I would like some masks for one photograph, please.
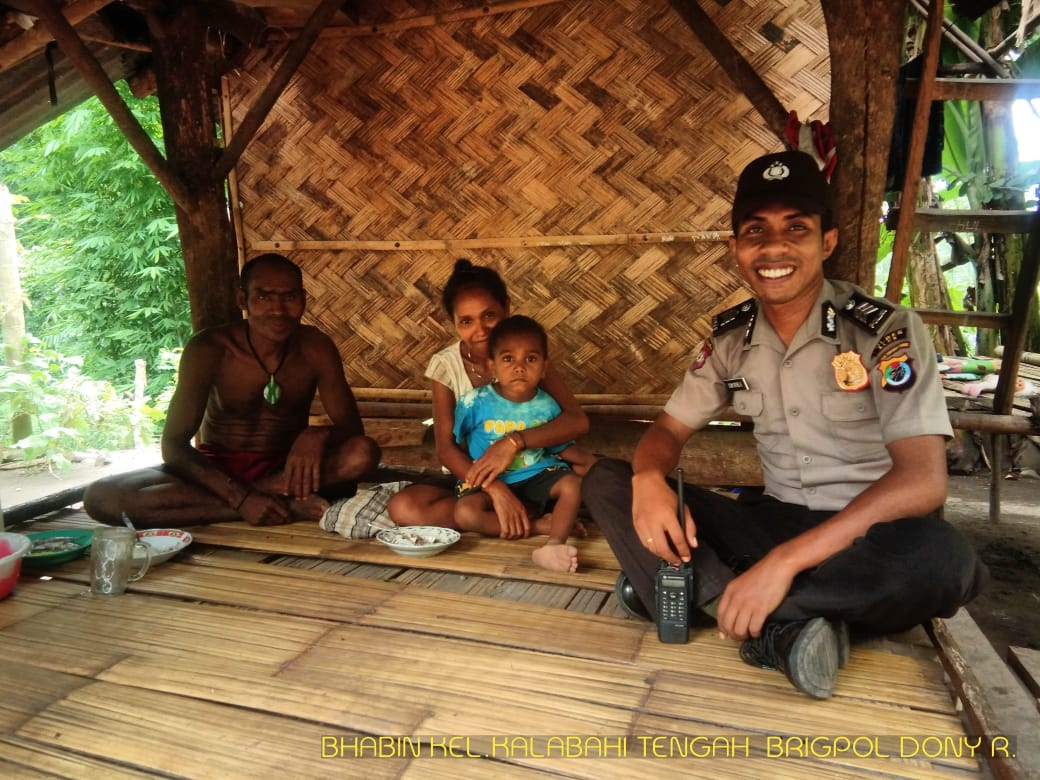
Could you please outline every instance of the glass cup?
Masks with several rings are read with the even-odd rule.
[[[151,551],[149,546],[137,540],[136,534],[131,528],[115,527],[103,527],[95,530],[91,547],[91,591],[96,594],[113,595],[124,593],[129,583],[139,580],[147,572],[151,558]],[[134,561],[135,548],[142,548],[144,552],[144,559],[138,571],[131,575],[131,565]]]

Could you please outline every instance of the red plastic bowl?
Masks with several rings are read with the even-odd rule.
[[[0,532],[0,598],[4,598],[13,591],[18,580],[22,563],[22,558],[30,551],[32,543],[29,538],[20,534]]]

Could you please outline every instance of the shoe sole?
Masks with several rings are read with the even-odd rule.
[[[801,631],[788,653],[786,675],[796,688],[812,698],[821,699],[830,698],[835,687],[839,665],[839,642],[833,625],[826,618],[818,617],[809,621]]]
[[[625,586],[629,584],[627,577],[623,572],[618,575],[615,584],[614,594],[616,602],[627,615],[635,619],[646,622],[653,622],[652,618],[639,601],[639,610],[629,604],[626,598],[624,591]],[[638,602],[638,596],[635,597]]]
[[[832,626],[835,633],[837,642],[838,664],[838,668],[843,668],[848,664],[850,653],[850,634],[848,626],[844,621],[839,619],[831,621]]]

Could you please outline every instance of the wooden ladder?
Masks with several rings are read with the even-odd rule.
[[[1011,100],[1040,96],[1040,80],[996,78],[937,78],[939,47],[944,25],[943,0],[931,0],[927,16],[924,57],[920,77],[908,87],[907,93],[916,97],[911,133],[885,297],[893,303],[899,303],[907,266],[912,232],[954,232],[958,231],[1029,234],[1010,312],[957,312],[945,310],[916,309],[927,324],[991,328],[1000,330],[1004,353],[993,403],[993,414],[964,416],[954,422],[957,427],[983,431],[991,435],[1013,429],[1021,430],[1022,417],[1012,415],[1015,385],[1027,336],[1028,313],[1035,298],[1040,266],[1040,214],[1035,211],[974,211],[916,208],[930,109],[934,100]],[[999,519],[999,490],[1002,468],[999,447],[991,447],[990,517],[994,522]],[[1031,422],[1032,434],[1040,432],[1035,417]]]

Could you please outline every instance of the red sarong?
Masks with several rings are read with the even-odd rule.
[[[285,463],[288,452],[238,451],[230,450],[214,445],[201,443],[197,445],[197,450],[212,461],[215,466],[230,477],[243,483],[250,484],[281,469]]]

